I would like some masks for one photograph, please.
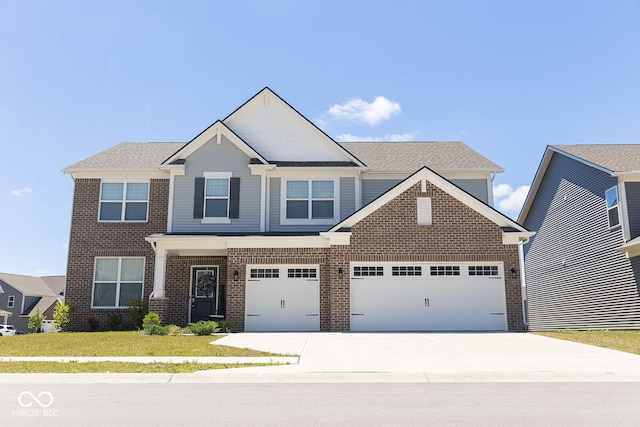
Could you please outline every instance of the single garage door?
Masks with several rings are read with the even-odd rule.
[[[271,265],[265,266],[249,265],[247,269],[245,331],[319,331],[320,327],[319,318],[319,266],[283,265]]]
[[[351,264],[351,331],[478,331],[507,330],[503,263],[484,264],[480,263],[466,264]]]

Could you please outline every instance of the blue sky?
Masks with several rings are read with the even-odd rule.
[[[496,178],[496,207],[515,218],[547,144],[606,143],[640,143],[640,0],[592,1],[456,1],[293,1],[124,1],[0,0],[0,140],[3,150],[0,172],[0,272],[39,275],[65,274],[73,183],[60,169],[123,141],[188,141],[215,120],[223,118],[266,85],[334,138],[405,139],[435,141],[461,140],[507,170]]]

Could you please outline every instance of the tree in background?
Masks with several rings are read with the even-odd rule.
[[[66,331],[70,322],[70,318],[71,310],[70,306],[60,301],[57,301],[53,315],[53,327],[62,331]]]
[[[42,330],[43,324],[45,319],[46,321],[46,316],[43,315],[39,308],[36,308],[36,309],[33,315],[29,317],[28,328],[33,329],[36,333],[38,332],[42,332]]]

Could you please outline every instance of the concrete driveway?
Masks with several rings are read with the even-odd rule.
[[[218,371],[213,375],[229,379],[245,376],[254,380],[257,372],[266,380],[288,381],[282,374],[299,374],[309,380],[315,377],[325,380],[345,378],[356,382],[360,376],[370,382],[372,375],[383,381],[523,381],[640,381],[640,356],[601,348],[523,333],[240,333],[221,338],[215,344],[300,355],[298,365]]]

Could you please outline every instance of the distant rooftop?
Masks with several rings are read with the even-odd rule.
[[[552,147],[559,150],[614,172],[640,172],[640,144],[579,144],[577,145],[553,145]]]

